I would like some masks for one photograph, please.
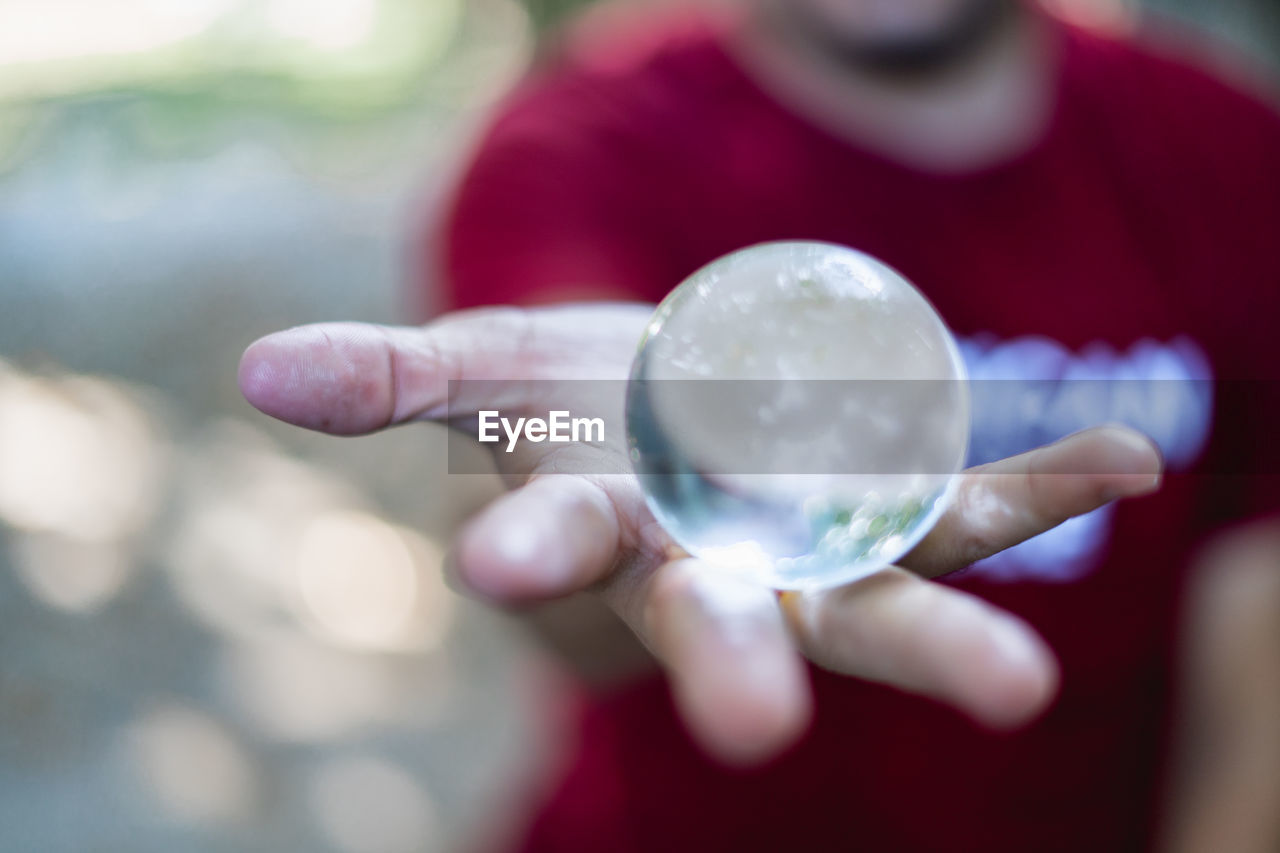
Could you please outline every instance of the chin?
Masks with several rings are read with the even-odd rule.
[[[832,37],[846,39],[852,43],[863,44],[924,42],[944,38],[949,31],[972,14],[975,7],[988,5],[989,0],[780,0],[777,5],[790,8],[791,13],[806,16],[811,23],[826,28]]]
[[[791,29],[809,43],[815,53],[825,54],[845,66],[882,76],[920,79],[946,72],[982,49],[1021,6],[1024,0],[758,0],[771,4],[776,21],[790,21]]]

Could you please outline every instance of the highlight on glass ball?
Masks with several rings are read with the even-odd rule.
[[[927,534],[947,507],[965,459],[969,435],[969,395],[963,363],[951,334],[928,300],[898,272],[868,255],[843,246],[814,242],[775,242],[736,251],[695,272],[659,305],[640,344],[628,387],[626,419],[631,460],[653,514],[677,543],[712,566],[779,589],[816,588],[851,582],[899,560]]]

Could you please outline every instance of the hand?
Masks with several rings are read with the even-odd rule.
[[[809,720],[811,698],[799,652],[826,668],[938,698],[991,727],[1017,727],[1041,713],[1056,693],[1058,671],[1053,653],[1027,624],[973,596],[924,580],[956,570],[1117,498],[1151,492],[1160,483],[1161,457],[1147,438],[1121,427],[1103,427],[1082,432],[1046,447],[967,472],[952,507],[926,539],[900,564],[840,589],[780,596],[702,567],[673,544],[649,513],[621,446],[522,444],[523,452],[495,454],[512,490],[485,508],[459,533],[453,547],[452,566],[463,585],[493,602],[513,603],[589,591],[603,598],[667,667],[682,716],[703,746],[725,761],[750,762],[768,758],[797,738]],[[406,422],[458,415],[446,410],[448,380],[625,378],[652,305],[600,304],[537,309],[486,309],[453,314],[419,329],[329,323],[283,331],[256,342],[245,353],[239,374],[243,393],[261,411],[296,425],[336,434],[362,434]],[[533,400],[462,400],[466,408],[513,410]],[[536,400],[541,413],[575,406]],[[621,398],[599,404],[621,411]]]
[[[1174,853],[1221,850],[1245,853],[1280,850],[1280,722],[1280,524],[1273,520],[1236,527],[1218,535],[1196,556],[1188,585],[1182,629],[1180,687],[1171,791],[1166,806],[1162,849]]]

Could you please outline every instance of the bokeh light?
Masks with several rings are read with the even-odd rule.
[[[29,592],[38,600],[53,608],[74,612],[86,612],[102,606],[118,592],[135,572],[136,554],[126,547],[109,542],[80,540],[55,533],[17,533],[11,546],[16,571]]]
[[[322,636],[342,645],[366,649],[387,650],[420,647],[440,641],[447,626],[450,600],[440,578],[441,550],[409,530],[398,529],[373,516],[351,511],[337,511],[316,516],[301,533],[295,573],[303,613]]]
[[[257,771],[246,747],[221,723],[199,710],[177,703],[163,703],[147,710],[131,727],[127,739],[140,778],[159,804],[177,818],[195,822],[238,821],[248,817],[260,797]]]
[[[202,32],[235,4],[233,0],[204,0],[170,3],[139,0],[8,0],[0,6],[0,65],[44,62],[96,55],[117,55],[142,53],[183,41]]]
[[[44,379],[0,369],[0,520],[20,529],[56,533],[80,541],[117,541],[139,530],[154,508],[162,461],[163,442],[139,407],[113,383],[82,377]]]
[[[215,666],[217,682],[248,724],[264,737],[280,742],[317,743],[406,719],[418,727],[430,722],[434,709],[410,698],[411,687],[404,681],[404,672],[380,658],[370,658],[311,642],[306,635],[281,631],[272,636],[230,643],[223,649]],[[414,662],[415,683],[426,679],[430,693],[447,698],[454,687],[443,664],[431,662]]]
[[[318,770],[311,783],[311,801],[316,820],[329,841],[342,853],[419,853],[440,847],[435,836],[435,808],[430,796],[410,774],[388,761],[369,756],[350,756],[333,759]]]

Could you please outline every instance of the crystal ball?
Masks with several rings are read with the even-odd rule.
[[[653,514],[678,545],[713,567],[777,589],[817,588],[850,582],[892,564],[916,545],[941,517],[955,489],[969,441],[969,393],[964,366],[953,337],[928,300],[898,272],[874,258],[847,247],[817,242],[774,242],[734,251],[693,273],[657,307],[640,344],[627,389],[626,420],[630,459]]]

